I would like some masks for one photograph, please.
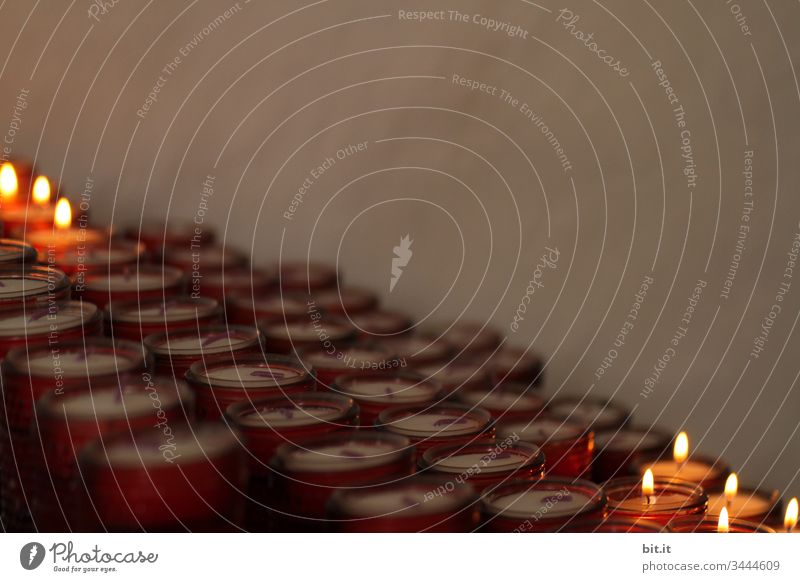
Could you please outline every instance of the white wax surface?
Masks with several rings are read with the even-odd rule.
[[[632,496],[620,502],[614,502],[615,509],[616,508],[632,511],[653,512],[663,511],[669,508],[681,507],[691,500],[689,495],[677,493],[656,491],[656,495],[651,497],[648,504],[646,497],[640,496]]]
[[[21,277],[0,278],[0,297],[5,296],[18,296],[23,297],[30,294],[46,292],[48,285],[47,280]]]
[[[758,517],[766,514],[772,509],[772,503],[767,499],[759,495],[753,495],[747,492],[741,492],[734,497],[730,505],[727,505],[726,497],[722,494],[709,494],[707,515],[718,516],[723,507],[727,507],[730,518],[735,518],[746,519],[752,517]]]
[[[468,382],[473,382],[482,379],[486,371],[478,366],[472,365],[453,365],[451,364],[443,368],[439,365],[433,365],[420,368],[420,372],[428,377],[432,377],[441,382],[446,386],[461,385]]]
[[[192,319],[198,316],[203,316],[203,306],[196,306],[192,304],[168,303],[169,304],[147,307],[137,312],[139,316],[138,320],[142,322],[149,322],[172,321]],[[136,312],[131,312],[126,316],[136,320]]]
[[[62,307],[51,314],[47,307],[35,308],[28,308],[27,313],[15,313],[6,317],[0,316],[0,336],[29,335],[44,333],[53,329],[62,330],[71,328],[81,325],[83,321],[91,318],[96,313],[97,309],[93,304],[84,303],[83,311],[76,306],[70,307]]]
[[[432,495],[431,490],[434,486],[427,488],[416,486],[400,486],[396,488],[390,488],[371,491],[367,489],[360,490],[352,490],[342,499],[342,507],[348,515],[363,517],[371,517],[392,514],[397,516],[412,515],[419,515],[443,512],[456,507],[463,497],[452,494]]]
[[[50,352],[39,352],[29,358],[29,365],[31,373],[40,376],[53,373],[54,366],[57,362],[63,370],[64,374],[69,377],[86,375],[88,370],[88,375],[102,375],[114,373],[118,370],[123,372],[130,368],[130,359],[106,351],[100,352],[92,352],[92,347],[87,347],[87,353],[81,352],[60,353],[57,361]]]
[[[446,472],[459,473],[472,467],[478,467],[482,473],[490,473],[506,471],[510,471],[525,464],[530,458],[529,456],[518,452],[505,450],[507,451],[498,451],[493,455],[488,452],[457,454],[442,459],[435,462],[435,469]]]
[[[553,414],[562,417],[567,418],[571,421],[587,425],[603,423],[617,419],[620,415],[617,409],[594,402],[585,401],[580,404],[574,402],[562,403],[554,405],[550,409]]]
[[[286,367],[279,366],[237,365],[213,368],[206,370],[205,376],[212,381],[251,382],[261,382],[265,384],[272,384],[288,379],[301,377],[302,371]]]
[[[436,394],[436,388],[433,384],[420,383],[410,380],[397,379],[393,380],[354,379],[341,388],[343,392],[355,398],[373,402],[391,402],[402,403],[428,401]]]
[[[653,470],[654,477],[659,478],[675,478],[695,483],[698,483],[706,479],[713,477],[715,473],[707,463],[688,459],[685,463],[679,464],[673,461],[666,460],[662,461],[657,461],[647,467]]]
[[[379,466],[387,463],[397,458],[401,452],[396,451],[393,444],[387,442],[354,440],[349,442],[345,442],[313,449],[293,449],[284,459],[284,465],[287,470],[294,471],[341,471]]]
[[[302,357],[308,364],[316,368],[332,369],[360,368],[364,365],[383,362],[387,359],[387,355],[383,352],[359,349],[348,349],[341,352],[335,352],[332,356],[324,351],[318,352],[314,352]]]
[[[536,444],[543,444],[549,440],[576,439],[582,434],[582,430],[573,425],[561,423],[560,421],[549,419],[538,419],[529,423],[523,422],[516,423],[504,426],[500,430],[501,436],[506,437],[515,434],[523,441],[530,442]]]
[[[516,392],[506,391],[499,389],[495,389],[489,392],[477,390],[471,390],[461,393],[461,400],[475,406],[479,406],[494,410],[512,411],[539,410],[542,406],[542,401],[537,397]]]
[[[136,273],[135,271],[130,273],[116,273],[109,276],[99,276],[93,277],[87,281],[87,287],[100,290],[126,291],[147,290],[159,289],[175,283],[176,277],[165,276],[155,273]]]
[[[583,493],[555,489],[541,490],[535,488],[525,492],[517,492],[492,499],[490,505],[494,511],[512,515],[529,516],[539,514],[544,518],[560,517],[574,515],[580,511],[589,503],[591,498]]]
[[[418,414],[413,414],[393,421],[387,426],[395,432],[411,436],[420,435],[438,435],[455,436],[475,433],[481,429],[481,423],[477,419],[468,415],[453,413],[422,412]]]
[[[19,260],[24,253],[23,247],[13,246],[0,246],[0,263],[11,262],[15,262]]]
[[[203,350],[222,351],[230,350],[243,344],[252,342],[253,337],[242,334],[235,331],[225,332],[204,333],[200,338],[195,335],[189,335],[182,337],[164,339],[158,347],[173,350],[182,350],[203,352]]]
[[[342,415],[342,410],[337,407],[331,406],[304,404],[299,404],[294,406],[281,408],[262,408],[242,416],[238,420],[239,424],[249,427],[259,427],[270,426],[274,428],[281,428],[303,426],[323,423],[334,420]]]
[[[67,392],[60,400],[56,400],[56,407],[61,402],[65,415],[70,416],[96,418],[100,419],[104,418],[132,416],[137,417],[151,411],[155,417],[158,409],[154,406],[154,399],[150,396],[150,392],[143,389],[142,385],[124,385],[122,389],[110,388],[88,392],[72,393]],[[171,387],[163,388],[156,385],[155,390],[162,409],[170,409],[176,404],[178,399],[177,392]]]

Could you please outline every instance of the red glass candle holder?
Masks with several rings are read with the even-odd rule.
[[[190,287],[193,292],[199,292],[202,287],[202,278],[230,269],[239,269],[246,266],[247,260],[242,254],[228,247],[222,247],[213,245],[203,244],[201,245],[190,245],[170,247],[166,247],[162,256],[163,263],[183,270],[192,281]],[[197,289],[192,288],[195,283],[201,286]]]
[[[311,348],[321,347],[331,353],[344,349],[356,339],[355,329],[345,320],[337,318],[322,317],[318,319],[305,319],[293,321],[285,321],[281,319],[271,319],[260,322],[259,327],[262,333],[265,351],[272,353],[287,354],[295,354]]]
[[[323,347],[314,347],[299,351],[298,356],[306,367],[315,371],[318,387],[330,389],[337,377],[345,374],[352,375],[373,375],[377,373],[393,373],[402,367],[402,362],[384,350],[377,347],[353,345],[330,351]]]
[[[154,372],[182,379],[193,363],[207,358],[238,357],[245,355],[256,355],[261,353],[260,334],[256,328],[243,326],[212,325],[197,329],[187,329],[169,333],[160,333],[147,336],[144,341],[144,345],[153,358]]]
[[[153,301],[162,298],[179,296],[182,292],[185,284],[185,280],[183,272],[173,267],[142,264],[127,266],[104,272],[86,274],[82,282],[75,285],[76,294],[82,298],[104,308],[111,302],[118,303],[122,302]]]
[[[351,315],[350,319],[352,323],[356,328],[361,338],[371,340],[392,337],[407,333],[411,330],[413,323],[410,318],[402,314],[389,311],[377,310],[373,310],[363,313]]]
[[[187,381],[195,394],[197,417],[204,420],[212,420],[219,419],[228,407],[236,402],[301,393],[314,390],[315,384],[314,377],[296,358],[268,354],[266,355],[243,355],[196,362],[192,364],[186,374]]]
[[[2,457],[2,472],[3,511],[13,528],[29,529],[34,505],[30,496],[35,491],[47,490],[40,485],[48,477],[40,439],[36,432],[34,405],[40,397],[52,391],[62,391],[88,385],[104,385],[117,381],[120,374],[143,372],[145,363],[140,346],[123,342],[112,343],[101,338],[86,338],[70,341],[63,335],[58,335],[51,342],[36,346],[26,346],[9,351],[3,364],[3,403],[0,418],[0,425],[5,432],[9,449]],[[77,308],[85,308],[91,304],[76,304]]]
[[[719,527],[717,518],[710,519],[692,516],[674,520],[670,525],[672,533],[719,533]],[[777,533],[771,527],[761,524],[738,519],[730,519],[727,533]]]
[[[381,412],[394,406],[413,405],[419,406],[432,404],[438,401],[441,387],[437,382],[425,379],[419,375],[407,372],[386,373],[348,374],[337,376],[332,385],[332,391],[350,397],[358,403],[360,410],[360,421],[363,426],[371,426],[375,424]]]
[[[157,333],[172,333],[180,330],[195,329],[219,322],[221,318],[222,311],[217,301],[209,298],[192,299],[187,297],[171,297],[173,298],[107,304],[106,313],[106,333],[114,337],[142,342],[147,336]]]
[[[530,351],[508,348],[501,348],[492,354],[488,359],[488,366],[490,374],[495,383],[517,382],[533,386],[540,385],[543,380],[543,361],[540,356]]]
[[[197,294],[215,299],[222,304],[226,303],[236,296],[247,297],[260,297],[268,293],[275,283],[275,275],[262,270],[238,267],[215,272],[205,275],[199,282],[199,290]]]
[[[53,391],[46,394],[38,401],[36,408],[39,434],[44,453],[45,469],[50,478],[38,481],[40,491],[33,491],[33,510],[38,529],[48,531],[74,531],[79,523],[77,512],[80,507],[90,507],[91,500],[87,498],[78,470],[77,453],[83,446],[98,438],[120,432],[156,426],[165,427],[191,418],[192,396],[184,382],[162,377],[154,377],[146,373],[131,375],[111,384],[73,387],[60,393]]]
[[[585,426],[557,419],[544,415],[540,415],[529,422],[517,422],[501,423],[498,428],[498,436],[503,438],[516,436],[522,441],[537,445],[543,450],[547,461],[547,475],[576,478],[589,476],[594,448],[594,433]]]
[[[326,313],[344,316],[365,313],[370,311],[376,308],[378,304],[378,297],[372,292],[362,289],[346,288],[329,289],[316,291],[310,299],[316,307]]]
[[[231,404],[227,409],[226,418],[241,431],[249,455],[248,462],[250,469],[246,524],[248,531],[269,531],[272,527],[272,515],[270,509],[273,502],[269,481],[271,473],[267,465],[278,448],[285,443],[296,444],[314,440],[339,431],[351,431],[358,423],[359,408],[351,399],[334,394],[317,392],[306,392],[291,395],[259,399]]]
[[[95,441],[84,448],[80,455],[80,469],[92,506],[82,508],[79,528],[84,531],[138,532],[180,532],[184,531],[205,532],[235,531],[241,528],[246,474],[245,459],[236,434],[227,426],[215,423],[202,423],[194,426],[174,425],[169,431],[153,426],[130,433],[122,433]]]
[[[626,425],[631,415],[630,410],[604,399],[588,397],[564,397],[554,399],[548,404],[547,411],[553,417],[566,420],[587,426],[596,432],[603,430],[618,429]]]
[[[620,429],[609,429],[595,433],[595,455],[592,465],[592,473],[594,482],[603,482],[616,477],[627,476],[634,473],[636,465],[641,458],[651,458],[659,455],[664,451],[669,449],[672,438],[670,434],[655,428],[625,426]]]
[[[442,368],[449,363],[452,354],[451,347],[443,342],[433,342],[421,336],[406,335],[402,336],[380,339],[376,341],[398,357],[407,361],[409,368],[416,370],[429,366],[436,365]]]
[[[11,349],[25,347],[31,348],[46,345],[52,341],[64,341],[99,334],[101,325],[101,311],[91,303],[83,303],[75,301],[58,301],[49,305],[29,306],[20,310],[0,310],[0,356],[6,355]]]
[[[481,503],[481,530],[488,532],[517,533],[544,532],[559,530],[579,520],[603,518],[606,500],[600,487],[588,481],[556,478],[548,478],[535,481],[514,482],[498,486],[490,493],[484,496]]]
[[[390,483],[413,474],[413,448],[407,439],[396,435],[372,431],[357,430],[349,433],[338,433],[300,445],[286,444],[279,447],[270,464],[273,470],[274,488],[278,510],[285,515],[283,528],[320,529],[325,523],[312,520],[324,520],[326,515],[326,504],[333,493],[338,489],[359,487],[366,485]]]
[[[489,411],[494,420],[504,422],[514,422],[527,421],[536,417],[545,408],[545,400],[531,391],[528,384],[510,382],[494,385],[469,386],[453,395],[457,401],[469,406],[479,406]]]
[[[714,493],[723,491],[726,480],[731,471],[728,465],[724,461],[699,454],[692,453],[685,462],[677,462],[668,458],[666,454],[655,457],[649,457],[643,456],[632,464],[636,473],[641,476],[648,468],[652,470],[655,478],[669,479],[673,478],[680,481],[686,481],[700,485],[704,491]]]
[[[285,291],[297,291],[306,293],[336,287],[339,277],[335,268],[319,263],[284,262],[279,266],[279,286]]]
[[[125,230],[125,235],[128,239],[142,243],[156,257],[161,257],[165,248],[188,247],[193,244],[199,244],[208,245],[214,243],[215,233],[204,225],[202,227],[191,222],[180,222],[165,224],[159,221],[144,221],[138,226],[132,226]]]
[[[56,254],[55,259],[57,266],[73,278],[76,285],[84,285],[86,273],[101,273],[119,269],[125,266],[135,265],[141,261],[145,251],[145,245],[121,239],[111,239],[101,243],[75,247],[70,247],[63,251]]]
[[[439,446],[428,449],[419,461],[420,472],[443,476],[469,483],[480,493],[484,495],[498,486],[509,481],[535,480],[544,477],[545,456],[538,447],[525,443],[516,442],[511,439],[478,441],[463,445],[459,444]]]
[[[0,265],[4,266],[16,264],[32,265],[36,263],[37,259],[37,252],[34,247],[24,241],[4,238],[0,240]]]
[[[389,408],[380,413],[376,425],[389,432],[409,438],[415,445],[420,455],[430,448],[438,445],[457,444],[463,445],[479,440],[494,438],[495,430],[490,414],[483,409],[466,407],[458,404],[443,403],[432,406],[406,406]]]
[[[780,495],[777,490],[765,491],[739,487],[736,494],[729,502],[724,493],[709,493],[708,501],[707,517],[717,519],[723,507],[726,507],[730,518],[755,523],[761,523],[775,525],[781,525],[783,518],[783,510]]]
[[[455,323],[445,329],[427,332],[422,335],[434,341],[443,341],[450,346],[452,352],[461,357],[478,354],[493,352],[501,342],[502,338],[496,331],[485,325],[466,323]]]
[[[485,389],[491,385],[488,368],[480,362],[457,360],[443,365],[437,363],[425,366],[414,366],[413,369],[425,377],[434,379],[442,384],[444,394],[448,396],[455,396],[460,392],[475,389]]]
[[[340,532],[357,533],[415,533],[419,532],[460,533],[473,531],[477,525],[477,496],[469,484],[455,483],[444,477],[421,477],[417,476],[392,483],[354,489],[342,489],[335,492],[330,501],[328,515],[332,529]]]
[[[565,533],[669,533],[673,531],[668,525],[664,525],[653,521],[643,520],[637,520],[618,518],[611,519],[581,519],[575,520],[554,531]]]
[[[35,266],[9,265],[3,264],[0,268],[0,310],[20,310],[26,305],[33,305],[50,301],[59,301],[69,299],[71,281],[64,272],[48,266]]]
[[[272,322],[277,325],[285,321],[297,321],[308,317],[308,307],[306,296],[287,293],[267,293],[257,296],[253,293],[245,292],[238,292],[229,297],[226,307],[227,320],[231,323],[246,325],[253,325],[260,321]]]
[[[674,480],[654,479],[654,493],[650,495],[642,495],[642,481],[638,477],[612,479],[603,485],[607,500],[608,517],[615,518],[619,517],[637,520],[650,520],[663,524],[668,524],[676,519],[689,516],[703,516],[706,512],[708,497],[701,487],[693,483]]]

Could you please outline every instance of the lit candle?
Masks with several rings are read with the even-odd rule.
[[[731,473],[726,482],[723,494],[709,494],[709,501],[708,516],[714,516],[721,515],[722,509],[726,509],[730,518],[742,519],[758,523],[767,521],[777,508],[779,497],[777,491],[770,494],[753,490],[740,489],[738,485],[738,478],[736,473]]]
[[[49,228],[53,225],[54,213],[54,206],[50,203],[51,193],[51,186],[47,177],[40,175],[35,180],[32,188],[31,197],[33,204],[20,204],[4,205],[2,217],[7,233],[15,238],[24,238],[27,232]],[[12,180],[7,178],[10,187]],[[4,191],[0,187],[0,192]]]
[[[4,162],[0,168],[0,198],[3,208],[10,204],[16,203],[19,186],[17,175],[14,166],[9,162]]]
[[[723,506],[718,517],[709,517],[705,518],[697,516],[690,516],[678,519],[669,524],[673,532],[680,533],[776,533],[773,529],[767,526],[761,524],[748,521],[730,518],[727,509]]]
[[[795,530],[798,519],[798,500],[795,496],[788,503],[784,519],[784,528],[786,533],[798,533],[800,530]]]
[[[100,244],[106,240],[106,236],[99,230],[84,227],[76,228],[72,226],[72,210],[67,198],[60,198],[55,207],[52,229],[37,230],[26,234],[27,241],[38,250],[41,262],[47,262],[49,254],[52,261],[52,255],[58,255],[70,251],[78,252]]]
[[[726,476],[729,472],[725,466],[717,460],[713,460],[696,455],[689,456],[689,441],[686,432],[681,432],[676,438],[673,451],[673,460],[646,460],[639,463],[640,471],[647,467],[651,468],[656,478],[673,479],[699,484],[707,491],[722,491]]]
[[[609,518],[643,519],[656,521],[663,524],[668,524],[674,519],[687,516],[696,516],[702,518],[707,509],[707,497],[702,488],[695,484],[674,479],[660,479],[654,476],[652,471],[647,469],[642,480],[635,478],[619,478],[608,481],[604,486],[607,502]]]

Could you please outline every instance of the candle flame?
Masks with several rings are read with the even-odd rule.
[[[718,533],[729,533],[729,527],[728,510],[724,506],[721,510],[719,517],[718,525],[717,529]]]
[[[732,502],[736,496],[738,491],[738,478],[736,473],[731,473],[727,479],[725,485],[724,491],[725,497],[728,502]]]
[[[648,498],[654,494],[654,478],[653,471],[648,468],[645,472],[642,481],[642,494]]]
[[[56,205],[54,220],[55,227],[59,229],[65,229],[70,227],[72,220],[72,211],[69,202],[66,198],[60,198]]]
[[[798,520],[798,500],[795,496],[788,503],[785,516],[784,523],[786,530],[791,532],[797,524]]]
[[[11,199],[16,196],[18,189],[18,181],[15,169],[11,163],[5,161],[0,168],[0,196],[4,199]]]
[[[38,205],[44,206],[49,203],[51,194],[51,189],[49,181],[45,176],[40,175],[35,179],[32,190],[32,200]]]
[[[675,462],[682,463],[688,458],[689,450],[689,442],[687,433],[682,431],[678,435],[674,444],[673,457]]]

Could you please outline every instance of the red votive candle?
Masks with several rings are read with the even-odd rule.
[[[0,267],[0,310],[20,310],[26,305],[34,309],[36,303],[43,304],[49,301],[69,300],[71,282],[65,273],[57,269],[44,266],[35,266],[9,265],[5,264]]]
[[[106,273],[110,270],[116,270],[124,266],[136,265],[141,259],[145,250],[143,245],[126,240],[112,239],[107,242],[97,244],[83,248],[71,248],[55,256],[56,265],[75,279],[76,285],[83,285],[87,273]]]
[[[727,527],[727,531],[720,531],[720,526],[718,516],[707,518],[691,516],[674,520],[670,525],[671,531],[675,533],[776,533],[774,529],[766,525],[738,519],[729,519]]]
[[[363,426],[370,426],[375,424],[381,412],[393,406],[431,404],[437,401],[442,387],[435,381],[427,380],[416,374],[405,372],[387,373],[347,374],[336,377],[332,386],[333,391],[347,396],[356,401],[360,409],[360,421]]]
[[[545,400],[529,390],[529,384],[509,382],[495,385],[470,386],[455,393],[455,399],[463,404],[470,406],[479,406],[489,411],[495,421],[512,422],[528,421],[536,417],[545,408]]]
[[[514,480],[535,480],[544,476],[545,456],[538,447],[508,438],[502,440],[478,441],[467,444],[446,445],[434,447],[427,450],[419,461],[420,472],[443,476],[467,482],[483,495],[504,483]]]
[[[578,520],[603,518],[606,501],[602,489],[593,483],[582,480],[547,478],[542,480],[514,482],[501,485],[483,497],[481,504],[481,530],[488,532],[513,533],[546,532],[560,529]]]
[[[649,458],[656,457],[669,448],[672,435],[655,428],[625,426],[624,428],[599,431],[595,434],[595,455],[592,465],[592,473],[594,482],[603,482],[616,477],[627,476],[634,472],[638,462],[643,458]]]
[[[681,432],[675,439],[672,460],[665,459],[662,455],[652,458],[644,457],[635,464],[636,472],[641,475],[647,469],[651,469],[656,478],[668,479],[672,478],[698,484],[707,492],[719,492],[723,490],[727,478],[730,473],[729,467],[720,459],[714,459],[696,454],[689,455],[689,444],[688,437],[685,432]]]
[[[242,254],[229,248],[203,244],[198,246],[186,246],[166,247],[162,257],[163,263],[179,268],[188,274],[191,279],[191,292],[197,294],[201,293],[204,277],[216,274],[228,269],[237,269],[245,267],[247,260]]]
[[[517,436],[520,440],[537,445],[544,451],[547,462],[547,476],[558,476],[575,478],[589,475],[594,447],[594,433],[585,426],[557,419],[542,414],[530,421],[502,423],[498,429],[498,436],[503,438]]]
[[[205,245],[213,243],[215,236],[213,231],[190,222],[181,222],[166,224],[151,220],[143,221],[140,226],[133,226],[125,230],[125,236],[131,240],[143,243],[154,256],[158,257],[162,256],[164,248],[189,247],[192,243]]]
[[[426,532],[453,533],[472,532],[477,525],[477,497],[472,487],[464,483],[455,483],[445,477],[413,477],[392,483],[354,489],[342,489],[333,494],[330,503],[329,518],[331,527],[339,532],[358,533],[407,533]]]
[[[416,369],[437,363],[439,367],[445,366],[451,358],[451,347],[443,342],[433,342],[421,336],[403,336],[378,340],[380,344],[400,358],[405,359],[410,367]]]
[[[130,375],[111,384],[73,387],[61,393],[50,391],[37,402],[36,411],[46,465],[51,479],[39,482],[44,490],[34,494],[34,512],[38,529],[48,531],[74,531],[79,523],[77,509],[90,506],[78,469],[76,452],[93,440],[113,433],[180,422],[190,416],[192,396],[184,382],[143,373]]]
[[[739,488],[737,475],[733,472],[726,481],[724,493],[709,493],[707,517],[718,519],[724,507],[727,511],[728,515],[731,519],[737,519],[755,523],[779,524],[783,518],[782,505],[779,492],[775,490],[770,492],[744,488]]]
[[[172,297],[172,298],[141,301],[136,301],[108,304],[106,311],[107,316],[106,331],[108,335],[140,342],[149,335],[162,332],[171,333],[179,330],[195,329],[219,322],[222,311],[217,301],[209,298],[192,299],[188,297]]]
[[[603,399],[587,397],[563,397],[553,399],[547,407],[547,412],[553,417],[566,420],[587,426],[596,432],[602,430],[617,429],[623,427],[631,416],[631,412],[627,409]]]
[[[356,328],[360,336],[364,339],[381,339],[387,337],[395,336],[406,333],[411,329],[413,324],[410,318],[404,315],[395,312],[379,310],[373,310],[359,314],[355,314],[350,317],[351,322]]]
[[[307,349],[321,347],[330,352],[344,349],[355,340],[355,329],[344,320],[337,318],[324,317],[319,319],[305,319],[293,321],[275,320],[265,320],[260,323],[259,327],[262,333],[265,350],[272,353],[289,354],[299,353]]]
[[[494,383],[517,382],[529,385],[538,385],[542,383],[543,377],[543,362],[540,356],[530,351],[507,348],[501,348],[488,358],[488,368]],[[485,356],[482,361],[487,361]]]
[[[279,285],[283,290],[296,291],[307,293],[314,291],[336,287],[339,277],[337,271],[332,267],[318,263],[299,263],[290,262],[286,263],[282,263],[279,268]]]
[[[291,395],[259,399],[231,404],[226,411],[226,416],[242,433],[246,447],[249,453],[248,460],[250,468],[246,524],[249,531],[269,531],[272,527],[272,493],[269,487],[270,470],[268,464],[278,447],[286,443],[298,444],[339,431],[350,430],[358,424],[358,407],[351,399],[334,394],[317,392],[306,392]]]
[[[403,366],[403,362],[384,350],[377,347],[363,346],[350,346],[331,352],[325,347],[314,347],[303,350],[297,354],[306,367],[315,371],[318,387],[330,389],[337,377],[345,374],[354,375],[373,375],[377,373],[393,373]]]
[[[238,292],[228,298],[226,308],[227,320],[231,323],[246,325],[253,325],[260,321],[271,322],[277,324],[286,321],[297,321],[308,317],[308,307],[306,297],[296,294],[267,293],[257,296],[249,292]]]
[[[34,247],[24,241],[5,238],[0,240],[0,265],[4,266],[21,263],[27,265],[33,265],[37,260],[37,253]]]
[[[310,300],[319,309],[326,313],[347,316],[354,314],[366,313],[376,308],[378,304],[378,297],[373,293],[364,289],[346,288],[331,289],[321,290],[314,293]]]
[[[696,515],[702,517],[706,511],[708,498],[701,487],[693,483],[670,479],[654,479],[652,492],[646,492],[641,479],[634,477],[612,479],[603,485],[607,500],[608,515],[612,518],[623,517],[621,518],[650,520],[663,524],[668,524],[678,518]]]
[[[156,373],[182,379],[193,363],[208,358],[217,358],[221,356],[234,357],[261,353],[260,334],[256,328],[243,326],[211,325],[199,329],[187,329],[169,333],[160,333],[147,336],[144,341],[144,345],[152,356],[154,369]]]
[[[48,344],[53,339],[64,341],[100,333],[101,315],[99,309],[91,303],[83,303],[75,301],[59,301],[46,306],[28,306],[22,310],[0,310],[0,355],[4,355],[9,351],[18,347],[27,347],[31,348]]]
[[[186,379],[195,394],[197,416],[201,419],[215,420],[220,418],[228,406],[236,402],[313,391],[315,384],[314,377],[296,358],[268,354],[266,355],[244,355],[194,362],[186,373]]]
[[[638,520],[618,518],[611,519],[581,519],[575,520],[554,531],[565,533],[669,533],[673,531],[669,526],[661,524],[657,522],[646,520]]]
[[[262,270],[237,267],[207,274],[200,281],[200,290],[199,295],[210,297],[215,299],[222,303],[226,303],[237,296],[255,298],[263,296],[273,287],[275,280],[275,275]],[[251,317],[250,322],[255,321]]]
[[[82,282],[75,285],[76,294],[102,308],[111,302],[149,301],[167,297],[173,297],[181,294],[185,283],[183,272],[173,267],[142,264],[122,267],[108,271],[86,274]]]
[[[328,499],[337,489],[359,487],[366,485],[389,483],[413,473],[413,448],[407,439],[396,435],[372,431],[358,430],[347,433],[337,433],[317,440],[305,442],[301,445],[287,444],[280,446],[269,464],[273,470],[274,488],[278,508],[284,515],[280,529],[323,529],[324,521]]]
[[[389,408],[380,413],[376,425],[389,432],[407,437],[415,444],[420,455],[430,448],[438,445],[455,444],[464,445],[477,440],[494,438],[495,430],[489,412],[479,408],[472,408],[456,404],[443,403],[431,406],[406,406]]]
[[[85,532],[103,529],[113,532],[181,532],[185,531],[204,532],[234,531],[240,528],[242,521],[246,467],[238,436],[223,424],[203,423],[191,426],[178,424],[151,427],[94,441],[80,452],[80,468],[92,506],[82,508],[80,529]]]
[[[432,378],[441,383],[445,394],[451,396],[463,391],[486,388],[492,384],[487,367],[479,362],[456,360],[444,365],[434,364],[413,367],[413,369],[428,378]]]

